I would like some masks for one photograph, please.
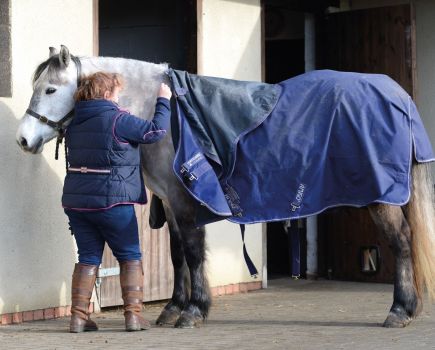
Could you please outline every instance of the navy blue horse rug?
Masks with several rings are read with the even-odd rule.
[[[172,121],[174,144],[176,153],[173,167],[175,174],[198,203],[197,224],[203,224],[223,219],[242,224],[300,218],[319,213],[328,208],[338,206],[364,206],[374,202],[403,205],[410,199],[410,174],[412,162],[428,162],[434,160],[432,147],[416,108],[410,97],[396,82],[384,75],[351,73],[331,71],[313,71],[274,85],[198,76],[171,69],[168,73],[176,93],[176,116]]]

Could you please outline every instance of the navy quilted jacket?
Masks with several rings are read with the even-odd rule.
[[[83,210],[98,210],[110,208],[118,204],[136,203],[143,204],[147,201],[140,168],[139,144],[156,142],[165,136],[169,123],[170,107],[168,99],[158,97],[154,119],[150,121],[140,119],[119,108],[117,104],[111,101],[102,99],[77,102],[75,106],[75,115],[66,132],[66,142],[68,149],[68,169],[63,189],[62,204],[64,208]]]

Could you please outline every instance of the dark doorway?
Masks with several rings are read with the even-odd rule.
[[[266,4],[264,8],[265,38],[265,64],[266,82],[271,83],[276,83],[300,74],[304,73],[305,69],[304,48],[304,12],[293,12],[290,8],[283,5]]]
[[[282,1],[277,2],[268,2],[264,4],[264,13],[265,35],[264,39],[265,59],[265,79],[267,83],[276,83],[290,78],[305,72],[305,46],[304,29],[305,17],[303,12],[295,12],[291,4],[286,4]],[[292,252],[293,247],[291,237],[297,234],[300,238],[300,245],[301,259],[300,263],[302,276],[305,276],[306,266],[306,241],[305,222],[296,220],[291,222],[291,228],[286,230],[283,222],[276,222],[267,224],[267,257],[268,277],[272,278],[284,275],[291,276],[292,272],[293,257]]]
[[[181,1],[173,0],[149,0],[145,1],[131,0],[125,0],[121,2],[114,0],[99,1],[99,52],[100,56],[124,57],[158,63],[166,62],[173,68],[196,72],[196,1],[192,0]]]
[[[300,39],[267,40],[266,41],[265,51],[266,55],[266,82],[271,83],[276,83],[300,74],[304,72],[304,38]]]
[[[299,263],[300,267],[300,277],[306,277],[307,262],[306,260],[307,256],[306,251],[307,247],[306,236],[306,220],[292,220],[290,228],[285,221],[267,223],[267,261],[268,275],[269,279],[279,278],[283,276],[297,276],[294,272],[294,264],[298,264],[294,259],[292,252],[296,249],[300,249],[300,259]]]

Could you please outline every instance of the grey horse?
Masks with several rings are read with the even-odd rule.
[[[80,74],[86,75],[98,71],[116,72],[123,75],[127,83],[120,100],[120,105],[127,107],[133,114],[148,119],[152,117],[154,104],[160,82],[168,83],[166,73],[167,65],[149,63],[130,59],[99,57],[73,57],[66,47],[62,46],[60,52],[50,48],[49,58],[38,66],[35,72],[33,84],[33,94],[28,108],[44,118],[38,119],[26,112],[21,121],[16,137],[17,142],[24,151],[34,154],[42,152],[45,143],[57,137],[60,130],[68,125],[67,116],[73,108],[73,96]],[[173,324],[177,327],[188,328],[200,325],[208,315],[211,299],[206,275],[204,270],[205,258],[205,232],[203,227],[196,227],[194,220],[195,214],[195,203],[173,174],[172,165],[174,153],[171,137],[166,137],[163,141],[141,147],[142,168],[146,186],[162,200],[170,232],[171,256],[174,269],[174,287],[172,297],[157,319],[157,324]],[[395,266],[394,302],[384,323],[385,327],[404,327],[421,312],[422,298],[425,288],[431,297],[435,295],[435,240],[434,211],[432,197],[432,187],[427,164],[414,164],[412,171],[413,184],[410,202],[402,207],[384,204],[373,204],[368,207],[371,215],[380,231],[389,238],[396,261]]]

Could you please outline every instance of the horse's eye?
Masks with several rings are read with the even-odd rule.
[[[46,90],[46,94],[52,94],[57,90],[54,88],[47,88]]]

